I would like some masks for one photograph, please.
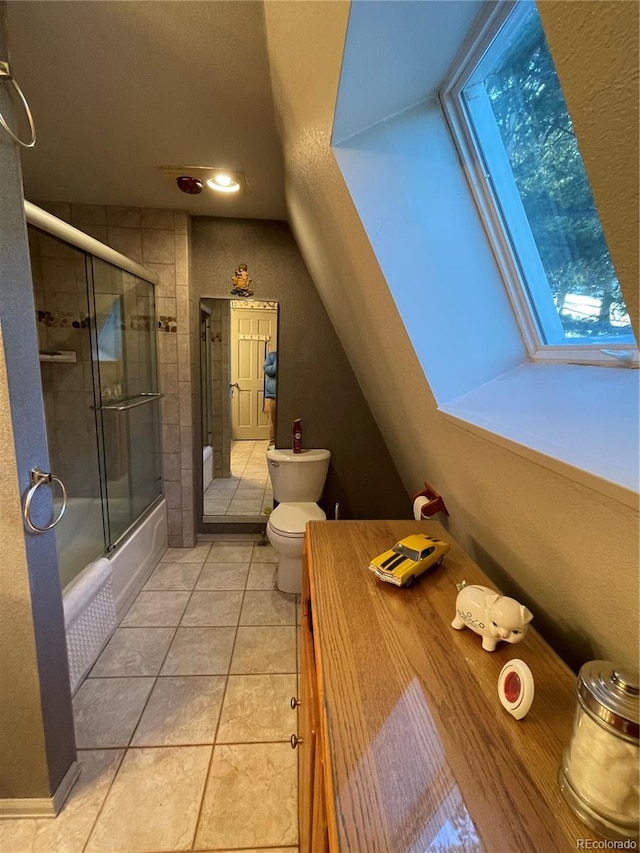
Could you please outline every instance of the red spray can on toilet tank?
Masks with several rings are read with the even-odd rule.
[[[293,453],[302,453],[302,429],[301,418],[294,419],[292,432],[293,438]]]

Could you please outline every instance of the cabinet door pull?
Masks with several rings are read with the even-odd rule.
[[[296,749],[297,747],[303,743],[303,739],[298,737],[296,734],[292,734],[290,740],[291,747],[292,749]]]
[[[297,707],[301,704],[299,699],[294,696],[295,697],[291,697],[290,704],[292,710],[296,710]]]

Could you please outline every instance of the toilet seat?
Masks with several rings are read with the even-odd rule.
[[[304,535],[306,523],[310,521],[326,520],[326,514],[317,504],[304,502],[305,503],[281,503],[270,513],[268,525],[275,533],[284,538],[300,538]]]

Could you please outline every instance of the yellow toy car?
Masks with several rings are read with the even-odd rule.
[[[440,539],[422,534],[413,534],[402,539],[391,549],[374,558],[368,567],[380,580],[399,586],[411,586],[415,579],[429,568],[440,565],[444,556],[450,549],[450,544]]]

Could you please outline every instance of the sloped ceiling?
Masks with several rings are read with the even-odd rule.
[[[58,2],[8,2],[8,37],[12,70],[34,113],[38,138],[35,148],[22,153],[26,197],[32,199],[187,209],[193,215],[285,219],[282,157],[274,120],[262,1],[258,0],[202,2],[137,2]],[[209,190],[193,197],[176,190],[175,181],[157,170],[160,165],[222,166],[244,170],[251,193],[224,197]]]

